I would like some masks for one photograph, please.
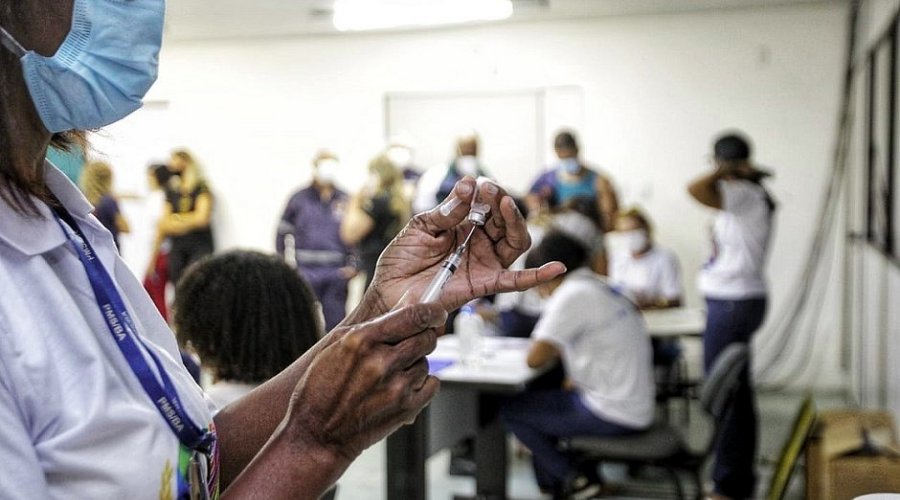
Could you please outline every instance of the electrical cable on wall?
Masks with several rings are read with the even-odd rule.
[[[761,352],[775,352],[771,356],[761,359],[756,369],[757,378],[768,386],[785,387],[795,383],[815,362],[811,355],[820,334],[818,328],[821,315],[818,310],[824,302],[828,288],[827,283],[818,283],[821,276],[830,277],[833,258],[822,260],[827,250],[834,247],[833,229],[836,223],[835,213],[839,204],[841,191],[846,183],[847,165],[852,135],[853,97],[855,69],[854,60],[856,45],[858,20],[861,4],[860,0],[850,2],[848,21],[848,36],[845,69],[842,90],[841,113],[831,172],[819,211],[817,229],[801,276],[770,334],[758,339],[757,346]],[[814,306],[812,335],[799,335],[802,314],[808,310],[811,302]],[[791,366],[787,374],[779,374],[775,371],[783,366]],[[798,353],[806,362],[796,359]]]

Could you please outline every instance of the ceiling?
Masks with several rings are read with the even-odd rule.
[[[333,0],[172,0],[168,2],[166,34],[169,40],[184,41],[196,40],[341,34],[333,28],[331,21]],[[711,10],[770,7],[788,5],[835,2],[839,0],[513,0],[515,14],[503,23],[544,20],[672,13]]]

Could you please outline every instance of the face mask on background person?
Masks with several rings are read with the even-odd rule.
[[[316,176],[317,180],[326,184],[334,184],[340,165],[338,161],[334,159],[324,159],[318,162]]]
[[[648,247],[649,241],[649,237],[647,233],[644,229],[636,229],[622,233],[622,238],[623,236],[625,246],[630,253],[635,254],[642,252]]]
[[[157,78],[158,56],[162,38],[165,4],[164,0],[74,0],[72,28],[60,47],[52,57],[46,57],[25,48],[8,32],[0,26],[0,43],[20,58],[26,84],[39,115],[47,130],[53,133],[76,129],[95,129],[111,124],[141,107],[143,97]]]
[[[457,158],[455,163],[457,170],[461,175],[466,176],[478,177],[478,161],[476,157],[469,155],[465,155]]]
[[[400,146],[393,146],[388,149],[387,153],[388,160],[396,167],[402,169],[410,164],[412,157],[412,153],[408,148]]]
[[[565,159],[561,159],[559,164],[561,169],[566,173],[572,175],[577,175],[579,172],[581,167],[577,159],[573,158],[567,158]]]

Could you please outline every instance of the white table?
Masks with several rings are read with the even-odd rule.
[[[466,365],[459,362],[459,343],[456,335],[449,335],[439,339],[437,347],[433,353],[428,356],[429,360],[444,362],[449,361],[453,363],[433,373],[445,386],[449,384],[464,384],[493,389],[497,392],[518,392],[524,389],[528,382],[541,374],[544,370],[536,370],[528,367],[526,362],[527,354],[532,344],[531,339],[507,337],[483,337],[482,361],[475,365]]]
[[[706,311],[701,308],[690,308],[683,307],[675,308],[643,311],[642,314],[646,324],[648,333],[652,338],[672,338],[693,336],[697,337],[702,336],[706,325]]]
[[[425,500],[427,496],[425,465],[426,457],[467,437],[475,437],[476,485],[476,498],[495,499],[506,499],[507,452],[505,430],[497,417],[502,397],[522,392],[546,370],[533,370],[527,366],[526,359],[531,343],[529,339],[497,337],[485,337],[483,343],[484,361],[475,367],[459,363],[458,339],[453,334],[439,339],[437,349],[428,357],[433,366],[446,365],[432,373],[441,380],[441,391],[412,425],[403,427],[389,437],[387,443],[387,500]]]

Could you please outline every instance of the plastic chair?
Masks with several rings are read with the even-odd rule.
[[[575,457],[579,467],[596,466],[605,461],[664,468],[672,479],[680,499],[684,499],[684,492],[677,471],[681,470],[690,472],[696,487],[698,500],[703,497],[701,473],[703,466],[710,455],[720,432],[720,424],[730,410],[741,372],[748,366],[748,348],[746,344],[734,344],[727,347],[716,360],[703,385],[700,400],[701,406],[707,416],[706,423],[709,431],[699,443],[689,443],[681,430],[666,422],[657,422],[650,429],[636,434],[612,437],[588,436],[570,438],[569,450]]]

